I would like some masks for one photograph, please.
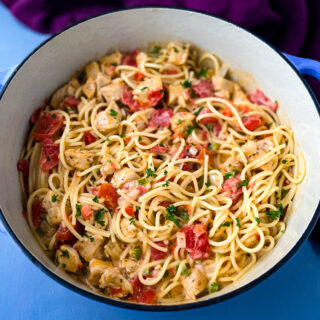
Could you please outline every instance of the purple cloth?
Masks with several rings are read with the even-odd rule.
[[[320,0],[314,0],[164,0],[160,1],[150,0],[68,0],[1,0],[15,16],[26,25],[39,32],[46,33],[54,33],[71,24],[91,16],[116,9],[158,5],[167,6],[183,7],[211,13],[234,22],[248,29],[261,36],[286,53],[312,58],[320,61]],[[313,79],[308,79],[319,100],[320,98],[320,85]]]

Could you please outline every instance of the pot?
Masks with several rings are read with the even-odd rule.
[[[7,231],[31,260],[45,272],[63,285],[86,296],[110,304],[127,308],[158,311],[187,309],[216,303],[236,295],[252,287],[280,268],[298,249],[311,231],[319,215],[320,177],[320,129],[319,106],[312,92],[300,73],[304,73],[316,76],[320,81],[320,63],[283,54],[251,33],[236,25],[207,14],[181,9],[157,8],[141,8],[114,12],[98,16],[72,26],[48,39],[28,56],[13,72],[2,88],[0,99],[1,116],[0,121],[1,172],[0,187],[1,218]],[[107,50],[118,49],[125,52],[152,42],[167,42],[171,40],[184,40],[210,51],[229,64],[233,70],[241,70],[239,80],[260,88],[273,100],[278,99],[280,106],[278,114],[282,122],[289,125],[295,133],[296,151],[302,150],[306,159],[307,171],[304,181],[299,185],[286,231],[273,250],[261,258],[249,272],[239,280],[212,294],[195,301],[172,305],[141,305],[112,299],[93,292],[87,287],[60,270],[44,253],[32,235],[22,213],[22,204],[19,194],[18,172],[16,166],[17,161],[29,129],[29,118],[35,108],[57,88],[69,79],[74,72],[90,61],[104,55]]]

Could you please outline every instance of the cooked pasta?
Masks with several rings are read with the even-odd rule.
[[[133,302],[167,304],[196,299],[207,294],[212,294],[243,276],[266,253],[272,250],[284,232],[297,187],[305,175],[304,155],[295,153],[294,135],[290,128],[280,123],[277,113],[278,102],[273,102],[258,89],[246,94],[240,85],[230,79],[228,65],[209,52],[203,53],[187,44],[172,42],[163,46],[155,46],[144,51],[135,50],[126,54],[117,51],[87,65],[83,71],[56,91],[31,117],[32,127],[18,163],[21,187],[24,195],[26,216],[32,232],[43,248],[56,262],[60,268],[84,281],[94,290],[113,297]]]

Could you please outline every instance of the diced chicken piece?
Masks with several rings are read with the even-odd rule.
[[[193,268],[189,276],[185,277],[183,277],[182,283],[186,293],[188,297],[192,298],[190,299],[195,299],[198,294],[199,294],[206,289],[207,283],[207,279],[205,275],[201,270],[197,268]]]
[[[182,65],[186,63],[189,53],[189,49],[190,45],[188,44],[185,45],[177,42],[170,42],[168,45],[169,54],[168,61],[170,63],[177,65]]]
[[[111,83],[111,77],[108,75],[104,75],[103,73],[99,72],[97,75],[97,76],[95,80],[96,85],[97,87],[98,92],[99,90],[99,89]]]
[[[99,64],[95,61],[93,61],[85,67],[85,70],[87,78],[90,78],[95,79],[100,71],[100,67]]]
[[[118,127],[121,121],[121,113],[120,109],[115,101],[111,101],[109,104],[108,108],[104,110],[99,112],[96,117],[95,122],[96,127],[100,132],[105,133],[109,130]]]
[[[100,91],[105,100],[108,102],[114,101],[121,100],[122,94],[124,89],[123,82],[121,81],[117,81],[101,88]]]
[[[138,271],[139,263],[130,259],[124,259],[120,261],[120,267],[124,269],[125,269],[126,273],[131,277],[133,277]]]
[[[44,244],[48,246],[52,238],[56,232],[56,226],[52,226],[48,221],[44,220],[42,220],[40,224],[39,229],[36,229],[36,230],[40,236]]]
[[[106,65],[120,65],[121,63],[122,58],[122,54],[118,51],[117,51],[112,54],[101,58],[100,59],[100,63]]]
[[[118,161],[109,159],[104,159],[102,160],[103,166],[100,170],[102,174],[106,176],[109,175],[114,174],[114,172],[121,169],[121,167]]]
[[[242,170],[243,166],[242,162],[238,159],[233,157],[231,157],[227,159],[227,160],[224,164],[225,168],[226,166],[227,171],[230,171],[235,170],[239,172]]]
[[[93,78],[89,77],[83,87],[83,91],[87,98],[89,99],[93,98],[94,95],[96,91],[96,86],[94,81]]]
[[[274,145],[272,137],[267,137],[267,138],[260,140],[257,142],[258,148],[266,152],[270,150],[270,149],[274,147]]]
[[[245,101],[245,102],[249,101],[246,95],[243,91],[239,85],[235,84],[234,85],[234,91],[232,99],[233,103],[237,103]]]
[[[162,90],[163,86],[162,81],[160,77],[156,77],[154,78],[148,78],[141,82],[140,82],[138,86],[133,90],[134,98],[136,100],[142,105],[146,105],[150,103],[149,98],[150,93]]]
[[[79,270],[82,266],[82,264],[79,256],[76,250],[70,246],[68,245],[62,245],[56,252],[56,256],[57,262],[59,267],[64,270],[73,273]]]
[[[222,64],[219,70],[218,75],[220,77],[225,78],[230,68],[230,66],[226,63],[222,63]]]
[[[115,242],[112,242],[111,240],[107,242],[104,247],[104,252],[106,256],[111,258],[114,260],[118,260],[122,252],[122,248],[120,247],[119,243]]]
[[[112,264],[110,262],[97,259],[92,259],[89,264],[89,273],[88,280],[91,284],[95,286],[99,286],[99,281],[102,275],[105,271],[108,268],[112,267]]]
[[[66,96],[74,96],[76,91],[79,87],[80,86],[79,82],[76,78],[72,78],[70,82],[57,90],[53,95],[50,102],[51,106],[56,109],[61,107],[61,103]]]
[[[74,149],[69,149],[65,151],[65,155],[67,163],[71,166],[79,170],[85,170],[89,168],[91,163],[93,162],[93,154],[90,152],[86,150]]]
[[[115,188],[120,188],[127,182],[139,179],[139,175],[133,170],[129,168],[123,168],[122,170],[118,171],[115,172],[112,178],[111,183]]]
[[[131,239],[136,237],[138,230],[134,224],[127,218],[122,218],[120,222],[120,228],[122,232],[127,238]]]
[[[218,76],[213,76],[212,78],[212,82],[215,94],[215,95],[223,98],[230,99],[231,96],[234,90],[234,84],[233,82]]]
[[[87,233],[88,237],[84,237],[84,241],[77,241],[74,245],[73,247],[78,251],[80,255],[84,260],[88,262],[92,259],[95,258],[102,248],[104,242],[104,238],[100,235],[96,235]]]
[[[186,89],[184,89],[180,83],[179,84],[175,84],[169,85],[168,98],[168,104],[177,104],[183,107],[186,106],[186,101],[190,98],[189,94]]]
[[[139,116],[135,117],[133,121],[135,124],[138,130],[139,131],[143,131],[148,125],[149,121],[152,117],[153,113],[155,110],[154,108],[148,108],[144,110],[140,112],[139,111]]]
[[[210,174],[209,176],[209,180],[210,184],[219,188],[222,185],[223,181],[222,182],[219,176],[220,175],[214,174]]]
[[[146,62],[148,59],[149,58],[147,54],[143,52],[139,52],[137,56],[136,57],[136,61],[138,65],[138,66],[144,62]]]
[[[108,288],[110,293],[114,296],[119,297],[119,298],[127,296],[129,293],[133,293],[133,289],[131,284],[126,278],[122,276],[118,268],[114,267],[108,267],[104,272],[101,277],[99,283],[100,288],[104,289]],[[114,294],[112,289],[122,289],[120,290],[115,290]]]
[[[60,210],[60,202],[58,196],[52,191],[48,191],[48,192],[42,201],[42,205],[47,212],[47,218],[48,222],[52,225],[59,225],[62,219],[62,218]]]
[[[181,136],[185,136],[186,135],[188,126],[192,126],[193,124],[193,120],[195,119],[195,115],[191,114],[193,113],[185,112],[178,112],[180,113],[176,113],[170,120],[172,130],[177,134]]]

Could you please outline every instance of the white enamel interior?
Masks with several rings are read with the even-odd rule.
[[[247,284],[261,276],[280,261],[295,245],[309,225],[318,204],[320,192],[320,156],[319,152],[320,130],[319,116],[313,101],[301,80],[288,64],[271,48],[251,34],[231,24],[204,14],[173,9],[161,9],[149,8],[118,12],[95,18],[77,25],[55,37],[30,56],[12,79],[1,100],[0,139],[1,152],[0,156],[1,170],[0,189],[2,210],[7,221],[13,231],[29,252],[50,270],[71,283],[87,290],[87,288],[76,282],[55,267],[54,263],[46,257],[32,236],[21,213],[22,208],[18,194],[19,187],[16,164],[28,127],[28,121],[33,110],[59,86],[68,80],[72,74],[87,62],[105,54],[108,49],[130,50],[155,41],[165,42],[174,39],[180,39],[192,42],[203,49],[208,49],[230,64],[232,68],[244,70],[253,75],[260,88],[273,100],[277,99],[280,103],[279,113],[283,122],[290,124],[294,131],[298,149],[304,152],[307,165],[307,175],[304,181],[299,187],[295,200],[295,205],[285,233],[272,252],[259,261],[252,270],[237,282],[216,293],[215,296],[223,295]]]

